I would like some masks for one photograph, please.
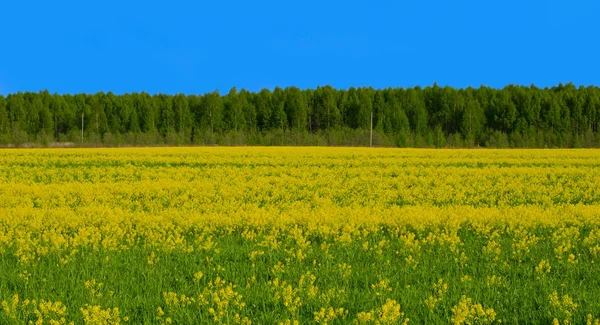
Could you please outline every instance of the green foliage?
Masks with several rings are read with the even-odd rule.
[[[368,131],[365,140],[356,136],[371,128],[371,114],[374,129],[383,141],[376,145],[420,147],[597,147],[600,117],[600,87],[578,87],[568,84],[545,89],[510,85],[500,90],[486,87],[459,89],[435,85],[429,87],[373,89],[365,87],[337,90],[329,86],[319,87],[313,90],[302,90],[296,87],[264,89],[257,93],[232,88],[224,97],[216,91],[202,95],[174,95],[139,93],[116,95],[108,93],[66,95],[50,94],[46,91],[35,93],[18,93],[0,97],[0,146],[42,145],[66,141],[87,145],[102,145],[215,144],[219,143],[241,145],[266,143],[273,144],[332,145],[333,143],[351,145],[368,145]],[[289,140],[283,136],[288,129],[306,135]],[[84,133],[81,140],[82,114]]]

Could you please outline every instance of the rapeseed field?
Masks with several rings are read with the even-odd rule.
[[[41,149],[0,151],[0,324],[491,324],[600,324],[600,150],[427,150],[422,149],[213,147],[207,148]]]

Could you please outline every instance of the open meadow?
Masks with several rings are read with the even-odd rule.
[[[0,151],[0,324],[285,324],[585,324],[600,325],[600,154],[598,150],[465,150],[286,147],[268,148],[241,147],[215,148],[36,149],[9,149]]]

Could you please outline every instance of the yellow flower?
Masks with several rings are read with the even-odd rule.
[[[539,264],[535,267],[536,272],[541,276],[542,276],[545,274],[550,273],[551,269],[551,267],[548,261],[544,259],[542,259]]]
[[[452,308],[451,322],[453,325],[470,324],[491,324],[494,322],[496,315],[495,311],[491,308],[486,309],[480,304],[474,304],[471,299],[463,295],[459,303]]]

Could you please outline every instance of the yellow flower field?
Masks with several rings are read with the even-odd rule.
[[[296,147],[284,148],[194,148],[53,149],[0,150],[0,324],[189,324],[476,324],[519,323],[600,324],[600,150],[450,150]]]

